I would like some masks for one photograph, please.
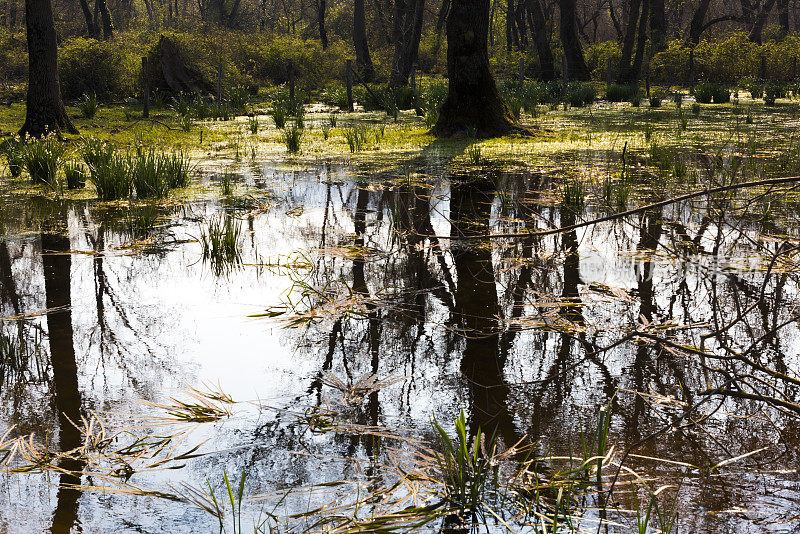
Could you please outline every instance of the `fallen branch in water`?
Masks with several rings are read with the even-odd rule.
[[[460,240],[477,240],[482,239],[507,238],[540,237],[562,233],[618,219],[645,212],[649,210],[666,206],[701,196],[734,190],[767,185],[776,185],[795,182],[800,182],[800,176],[794,176],[753,181],[715,187],[697,191],[622,212],[562,227],[546,230],[531,232],[446,236],[448,235],[427,236],[441,239]]]

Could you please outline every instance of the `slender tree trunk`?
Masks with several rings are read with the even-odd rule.
[[[542,81],[549,81],[556,78],[555,63],[550,43],[549,34],[543,9],[540,0],[528,0],[528,12],[531,19],[531,26],[539,60]]]
[[[421,35],[424,12],[424,0],[397,0],[395,6],[394,42],[395,48],[390,79],[390,86],[403,86],[407,85],[411,70],[416,62]]]
[[[698,44],[700,39],[701,34],[704,29],[704,23],[711,4],[711,0],[700,0],[690,23],[689,40],[692,44]]]
[[[624,39],[621,53],[620,66],[618,78],[619,83],[631,83],[631,66],[636,39],[636,35],[642,2],[642,0],[632,0],[629,5],[628,17]]]
[[[758,44],[762,44],[762,34],[764,26],[775,3],[775,0],[766,0],[763,5],[760,12],[753,25],[749,37],[750,41]]]
[[[51,0],[26,0],[26,13],[25,13],[29,62],[29,70],[26,113],[26,119],[19,135],[38,137],[54,131],[59,133],[63,131],[78,133],[67,114],[61,96],[57,57],[57,42]]]
[[[665,0],[650,0],[650,25],[652,48],[653,52],[659,52],[665,48],[665,44],[667,27],[667,23],[665,5]]]
[[[514,10],[515,12],[514,0],[506,0],[506,17],[505,24],[506,44],[506,48],[510,53],[513,44],[517,44],[514,37],[515,31],[514,25],[515,23]]]
[[[104,39],[109,41],[113,36],[113,26],[111,16],[105,0],[95,0],[98,11],[99,10]]]
[[[489,66],[488,49],[488,36],[490,16],[490,0],[460,0],[451,3],[447,24],[448,55],[447,62],[449,81],[448,95],[442,106],[438,120],[432,131],[435,135],[450,135],[472,131],[485,138],[522,130],[515,126],[511,112],[499,93]]]
[[[329,43],[325,24],[327,4],[327,0],[317,0],[317,21],[320,38],[321,43],[323,50],[327,49]]]
[[[642,67],[646,50],[648,19],[650,12],[650,0],[642,0],[642,10],[638,33],[638,40],[637,47],[633,63],[631,67],[630,77],[631,81],[636,81],[640,80]]]
[[[80,7],[86,21],[87,27],[87,32],[89,36],[93,37],[97,37],[97,30],[94,23],[94,19],[90,8],[87,0],[79,0]]]
[[[356,63],[362,80],[366,82],[372,81],[374,77],[374,68],[370,56],[366,33],[365,10],[364,0],[354,0],[354,22],[353,35],[356,57]]]
[[[569,79],[578,80],[589,80],[590,74],[584,56],[577,29],[576,0],[559,0],[560,14],[560,34],[565,56]]]

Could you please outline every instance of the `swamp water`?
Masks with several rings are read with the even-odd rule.
[[[6,453],[0,500],[0,527],[5,532],[172,532],[369,531],[414,526],[420,530],[458,529],[441,503],[445,490],[432,451],[441,450],[433,421],[454,436],[453,423],[463,409],[469,434],[485,431],[481,456],[494,454],[498,490],[487,491],[475,520],[493,531],[636,532],[651,503],[682,532],[795,532],[800,527],[796,382],[769,379],[798,375],[797,199],[793,188],[747,191],[679,203],[554,235],[484,239],[485,234],[517,234],[560,227],[671,196],[650,187],[660,175],[647,173],[603,183],[568,183],[556,173],[491,166],[453,172],[435,158],[413,171],[377,173],[355,166],[320,164],[292,169],[276,163],[251,164],[238,178],[233,197],[130,209],[4,191],[0,252],[2,433]],[[213,219],[238,227],[238,251],[224,260],[204,252],[200,240]],[[739,162],[735,154],[719,160],[720,175]],[[213,182],[219,176],[209,171],[200,180]]]

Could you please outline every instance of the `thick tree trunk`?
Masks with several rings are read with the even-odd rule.
[[[448,95],[441,108],[439,118],[431,133],[443,136],[474,131],[477,136],[488,137],[496,136],[523,130],[514,125],[511,111],[500,95],[489,67],[488,50],[488,35],[490,15],[490,0],[461,0],[451,3],[447,24],[447,37],[448,47],[447,62],[449,81]]]
[[[395,45],[390,81],[390,86],[403,86],[407,85],[411,70],[416,62],[421,35],[424,12],[424,0],[396,0],[395,7],[394,41]]]
[[[364,0],[354,0],[354,22],[353,35],[356,58],[356,63],[361,79],[365,82],[370,82],[374,77],[374,68],[370,56],[366,33],[365,10]]]
[[[769,15],[775,3],[775,0],[766,0],[763,5],[760,12],[753,25],[749,36],[749,40],[757,44],[762,44],[762,35],[763,29],[769,17]]]
[[[781,30],[781,35],[786,36],[790,31],[789,0],[778,0],[777,4],[779,25]]]
[[[559,0],[560,14],[560,35],[564,51],[568,73],[568,78],[575,80],[589,80],[590,76],[589,70],[585,60],[577,29],[576,0]]]
[[[63,132],[78,133],[67,114],[61,96],[57,59],[57,42],[51,0],[26,0],[26,11],[25,15],[29,56],[29,72],[27,96],[26,119],[19,135],[39,137],[50,132]]]
[[[649,0],[641,0],[636,2],[631,7],[632,10],[629,17],[628,27],[621,60],[621,66],[619,80],[620,83],[630,84],[639,82],[647,38],[647,26],[649,11]],[[636,44],[635,55],[632,51],[634,44]],[[633,12],[634,7],[638,11]],[[641,14],[637,12],[641,10]],[[633,58],[630,57],[634,54]]]
[[[531,21],[531,27],[540,63],[541,79],[545,81],[549,81],[556,78],[555,63],[549,39],[549,34],[543,9],[540,0],[528,0],[527,4],[527,8]]]
[[[710,7],[711,0],[700,0],[700,1],[690,23],[689,40],[692,44],[698,44],[702,33],[705,28],[704,24],[706,16]]]

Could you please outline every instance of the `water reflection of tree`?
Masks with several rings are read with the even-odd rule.
[[[59,447],[64,451],[75,449],[81,445],[81,435],[76,426],[81,418],[81,396],[78,386],[78,371],[74,348],[72,319],[70,238],[66,232],[67,207],[62,206],[63,215],[53,228],[47,228],[41,235],[43,268],[47,309],[51,310],[47,315],[48,341],[53,372],[54,400],[59,422]],[[83,465],[79,460],[65,459],[60,466],[64,471],[60,474],[56,508],[51,529],[55,533],[69,533],[77,520],[79,491],[70,486],[80,485],[80,476],[73,474],[82,471]]]
[[[469,421],[473,434],[480,428],[489,435],[498,434],[509,448],[518,441],[519,435],[515,428],[508,401],[509,389],[504,377],[506,355],[500,349],[500,327],[497,321],[503,316],[499,304],[491,246],[487,239],[477,239],[454,246],[452,252],[457,281],[455,296],[455,313],[453,327],[458,329],[465,339],[462,353],[461,368],[469,394]],[[471,238],[487,234],[495,189],[492,179],[473,179],[451,185],[451,235]]]

